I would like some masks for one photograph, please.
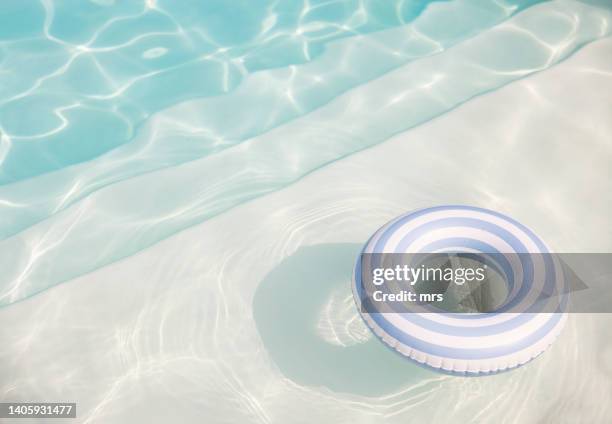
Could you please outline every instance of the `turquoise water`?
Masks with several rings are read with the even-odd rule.
[[[5,273],[0,284],[0,303],[9,303],[132,254],[172,234],[261,195],[286,187],[316,169],[438,116],[471,99],[560,62],[585,44],[607,35],[609,11],[579,3],[533,6],[531,2],[451,2],[432,3],[328,2],[320,4],[274,3],[249,14],[213,3],[197,8],[204,18],[182,3],[175,12],[163,3],[91,3],[82,9],[65,3],[9,2],[5,20],[19,12],[31,17],[31,28],[6,26],[2,47],[4,52],[2,105],[0,110],[3,147],[0,233]],[[23,269],[30,245],[24,240],[63,226],[59,222],[70,222],[70,238],[49,248],[39,245],[47,253]],[[77,13],[92,25],[61,24]],[[225,24],[228,14],[242,16],[235,26]],[[80,259],[58,267],[64,257],[77,254]],[[137,197],[130,194],[140,183],[157,190],[137,190]],[[79,207],[92,208],[91,213],[80,214]],[[178,174],[178,164],[191,171]]]
[[[605,400],[612,391],[611,345],[603,338],[610,319],[577,317],[550,352],[517,372],[470,381],[436,374],[402,359],[373,339],[356,314],[349,288],[351,257],[378,226],[409,209],[460,202],[501,211],[530,226],[559,251],[610,251],[609,220],[612,190],[609,173],[612,71],[612,9],[608,1],[449,0],[235,1],[3,0],[0,11],[0,323],[0,353],[0,399],[75,399],[83,422],[200,422],[203,415],[218,417],[219,422],[380,422],[441,421],[557,422],[587,408],[591,423],[611,414]],[[39,371],[35,382],[29,370]]]
[[[0,183],[13,182],[94,158],[133,139],[137,128],[152,114],[184,100],[217,96],[234,91],[249,75],[259,71],[302,65],[314,61],[323,54],[327,44],[339,39],[401,26],[413,20],[427,7],[428,1],[365,2],[360,1],[270,2],[266,1],[234,2],[228,6],[226,1],[159,1],[151,2],[77,1],[47,2],[11,0],[3,3],[3,18],[1,31],[4,84],[0,93],[3,132],[12,140],[30,140],[12,145],[5,157]],[[416,55],[431,53],[438,43],[452,44],[502,20],[507,11],[494,4],[469,9],[469,21],[425,29],[423,37],[411,46],[398,46],[399,59],[385,59],[372,70],[360,72],[351,79],[365,81]],[[296,100],[303,114],[355,85],[352,81],[330,81],[325,76],[326,93],[300,93]],[[238,132],[226,121],[212,131],[224,144],[237,142],[262,131],[262,127]],[[533,2],[517,1],[505,6],[514,11]],[[269,124],[267,128],[286,120],[286,115]],[[259,107],[269,109],[270,100],[263,104],[256,100]],[[278,114],[291,113],[273,107]],[[330,73],[343,73],[337,68]]]

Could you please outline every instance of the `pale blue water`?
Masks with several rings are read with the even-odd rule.
[[[10,1],[3,8],[3,76],[0,127],[3,134],[0,196],[3,218],[0,229],[6,254],[0,260],[4,267],[2,303],[10,302],[134,253],[167,236],[263,194],[285,187],[320,167],[440,115],[473,98],[562,61],[581,46],[608,33],[598,22],[609,12],[575,3],[585,17],[571,23],[571,7],[562,6],[554,13],[532,7],[531,15],[518,13],[534,2],[435,2],[429,6],[421,2],[375,2],[271,3],[267,8],[253,2],[227,7],[214,3],[198,4],[113,2],[45,3]],[[72,221],[71,237],[28,268],[27,281],[20,282],[19,292],[5,293],[24,276],[19,258],[28,255],[19,236],[38,224],[42,231],[51,216]],[[136,184],[135,176],[207,157],[214,163],[198,166],[198,176],[184,181],[156,180],[154,192],[140,191],[137,197],[112,192]],[[77,220],[68,217],[72,205],[93,194],[96,211]],[[289,121],[302,117],[308,127],[287,139],[276,136],[274,130],[283,131]],[[351,89],[369,84],[372,93],[367,105],[358,104],[361,94]],[[252,138],[276,138],[266,143],[253,141],[249,149],[227,149]],[[519,29],[502,27],[486,30],[516,15]],[[58,268],[64,258],[78,253],[79,260]],[[10,24],[16,15],[30,17],[21,25]],[[462,53],[462,39],[473,44],[468,55]],[[394,72],[407,65],[413,66],[413,73]],[[549,50],[546,43],[560,43],[557,49]],[[397,96],[398,86],[407,93]],[[112,224],[114,229],[96,231]],[[110,233],[115,245],[108,247]]]
[[[339,39],[397,27],[413,20],[427,7],[428,1],[365,2],[359,1],[270,2],[262,1],[239,2],[228,5],[223,1],[154,2],[155,7],[147,7],[145,2],[83,1],[42,2],[9,0],[3,3],[2,18],[3,85],[0,94],[3,132],[14,140],[30,140],[23,143],[14,143],[6,154],[0,177],[0,183],[13,182],[94,158],[133,139],[139,127],[151,114],[187,99],[217,96],[234,91],[249,74],[315,61],[322,55],[327,44]],[[359,72],[329,67],[319,71],[326,87],[298,94],[299,113],[308,112],[359,82],[364,82],[412,58],[433,53],[438,48],[456,43],[504,19],[510,11],[516,12],[536,1],[510,1],[503,9],[495,3],[466,8],[462,20],[426,26],[419,42],[394,47],[397,57],[378,57],[364,69],[362,62],[347,65],[359,65]],[[226,143],[237,142],[280,123],[296,113],[274,107],[267,98],[267,104],[258,102],[258,108],[272,109],[280,116],[247,131],[234,131],[239,122],[226,122],[213,130]],[[304,81],[294,89],[304,91]],[[338,76],[331,80],[327,73]]]
[[[67,1],[57,3],[9,1],[3,4],[1,33],[6,73],[2,90],[2,130],[12,138],[33,140],[12,146],[5,159],[0,182],[12,182],[93,158],[132,139],[135,128],[152,113],[186,99],[213,96],[235,90],[245,75],[262,70],[306,63],[320,55],[326,43],[338,38],[393,27],[413,18],[426,4],[409,3],[396,10],[400,3],[381,3],[370,8],[358,2],[325,2],[308,8],[298,2],[279,4],[256,1],[228,6],[223,1],[203,2],[157,2],[155,8],[147,8],[143,2],[123,2]],[[62,117],[71,123],[64,126]],[[95,132],[95,140],[88,141]]]
[[[554,102],[597,91],[590,85],[607,84],[609,48],[611,13],[610,1],[462,0],[278,0],[142,0],[4,0],[0,2],[0,311],[30,336],[48,324],[48,344],[22,354],[27,338],[0,330],[0,361],[34,361],[47,348],[69,363],[60,375],[73,376],[75,385],[96,381],[91,392],[74,391],[91,421],[104,420],[99,414],[133,376],[157,378],[179,362],[193,357],[200,381],[214,381],[214,388],[195,385],[194,392],[219,393],[219,421],[230,422],[236,401],[245,421],[290,422],[271,399],[285,405],[286,383],[300,388],[303,403],[312,410],[344,393],[359,395],[339,410],[322,411],[319,422],[338,422],[352,407],[377,408],[390,400],[379,421],[401,420],[410,389],[426,398],[439,380],[421,368],[406,368],[365,333],[345,304],[343,270],[328,268],[334,286],[294,308],[304,313],[293,349],[284,345],[287,327],[273,319],[278,294],[261,296],[283,281],[272,278],[287,267],[298,269],[312,254],[347,259],[375,228],[395,214],[432,203],[470,203],[494,209],[516,207],[523,223],[544,215],[565,223],[555,198],[571,191],[541,189],[538,208],[527,203],[551,161],[556,151],[566,163],[588,149],[571,150],[584,140],[605,140],[609,113],[598,111],[579,122]],[[497,99],[479,110],[477,123],[462,115],[470,130],[457,135],[455,116],[490,95],[529,92],[513,109],[500,112]],[[63,353],[56,329],[67,327],[70,340],[91,339],[79,361],[95,363],[111,381],[70,368],[75,353]],[[1,393],[34,396],[21,366],[0,367]],[[407,151],[402,167],[376,168],[376,152],[400,136]],[[560,97],[551,86],[572,73],[588,73],[590,82]],[[220,357],[243,350],[260,359],[261,376],[244,364],[228,366]],[[605,150],[579,162],[580,175],[607,175],[591,164],[609,153]],[[554,74],[588,46],[599,46],[592,58]],[[237,347],[215,333],[225,325],[246,337]],[[547,145],[547,136],[568,121],[574,126],[555,135],[574,138],[558,145]],[[386,358],[365,374],[353,375],[351,370],[367,358]],[[251,264],[253,274],[237,275],[225,266],[229,260]],[[519,151],[520,173],[502,171],[502,162]],[[447,126],[432,142],[417,131]],[[311,328],[321,303],[340,310],[327,313]],[[50,371],[39,379],[45,388],[62,378]],[[269,382],[263,393],[248,389],[251,379]],[[160,380],[175,388],[191,387],[165,375]],[[292,293],[308,283],[303,275],[292,282]],[[198,315],[166,320],[180,309]],[[311,182],[326,171],[334,175],[321,184]],[[532,175],[534,184],[514,183],[524,175]],[[241,283],[249,288],[243,298],[235,292]],[[396,190],[409,200],[394,204]],[[77,317],[87,334],[70,325]],[[529,165],[531,157],[539,158],[539,169]],[[130,414],[109,421],[130,422]],[[264,351],[273,368],[257,356]],[[502,383],[525,383],[500,376]],[[401,154],[387,150],[389,162]],[[475,417],[473,406],[460,413]],[[501,180],[495,191],[486,182]],[[564,175],[559,165],[549,175]],[[306,229],[321,225],[313,237]],[[532,148],[519,143],[533,138]],[[590,96],[580,108],[592,107]],[[346,363],[340,371],[329,364]],[[215,381],[217,371],[228,381]],[[562,237],[562,246],[575,245]]]

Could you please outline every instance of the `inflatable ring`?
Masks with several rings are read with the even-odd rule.
[[[564,287],[563,268],[541,239],[525,226],[502,214],[486,209],[464,206],[442,206],[410,212],[386,224],[375,233],[365,245],[354,269],[352,289],[361,316],[377,337],[403,355],[437,370],[468,375],[488,374],[511,369],[526,363],[548,348],[560,332],[566,320],[567,295],[548,296],[551,284],[561,294]],[[362,278],[362,261],[366,254],[387,253],[432,253],[449,251],[483,255],[496,253],[508,258],[508,267],[505,278],[508,288],[508,296],[499,308],[492,312],[480,313],[453,313],[440,310],[402,313],[365,310],[361,306],[366,294]]]

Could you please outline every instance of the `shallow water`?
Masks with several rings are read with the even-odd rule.
[[[473,380],[438,374],[408,362],[376,341],[358,318],[348,285],[354,252],[381,224],[407,210],[444,203],[467,203],[499,210],[530,226],[557,251],[611,251],[612,179],[610,173],[612,121],[612,66],[611,13],[605,2],[472,2],[455,0],[431,2],[252,2],[227,8],[224,2],[112,2],[10,2],[0,8],[0,270],[0,400],[70,400],[78,402],[79,422],[200,422],[204,415],[216,422],[400,422],[415,420],[443,422],[572,422],[578,416],[591,422],[605,422],[612,412],[607,401],[612,393],[612,346],[606,336],[611,318],[605,315],[573,315],[558,341],[543,356],[515,371]],[[88,22],[76,26],[75,16]]]
[[[352,393],[368,396],[379,396],[394,392],[408,385],[420,382],[425,377],[431,377],[435,373],[412,364],[372,336],[356,314],[351,292],[347,289],[355,259],[361,249],[361,244],[328,244],[303,247],[280,264],[258,285],[253,302],[253,316],[259,333],[271,358],[285,376],[298,384],[309,386],[323,386],[335,391]]]

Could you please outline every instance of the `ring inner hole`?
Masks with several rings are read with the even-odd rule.
[[[445,312],[458,313],[477,313],[494,312],[502,306],[509,296],[508,283],[503,275],[493,266],[486,265],[484,259],[479,260],[477,255],[468,257],[460,255],[430,255],[421,262],[426,267],[439,268],[445,271],[450,268],[456,273],[458,269],[466,270],[471,268],[475,273],[479,268],[485,277],[480,280],[474,279],[470,280],[466,279],[461,285],[457,283],[460,279],[450,282],[442,280],[417,280],[414,289],[416,293],[444,293],[443,300],[429,303],[435,308]]]

